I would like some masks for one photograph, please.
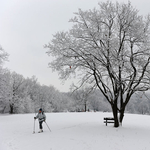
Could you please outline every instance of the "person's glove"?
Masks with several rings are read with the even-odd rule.
[[[36,119],[36,117],[33,118]]]

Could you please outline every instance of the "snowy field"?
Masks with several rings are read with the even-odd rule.
[[[36,133],[33,135],[34,118],[35,114],[2,115],[0,115],[0,150],[150,150],[150,116],[146,115],[141,115],[125,114],[124,122],[122,127],[116,128],[113,127],[113,124],[109,124],[106,127],[103,121],[103,117],[112,117],[112,113],[92,112],[85,113],[46,113],[47,119],[47,123],[52,131],[51,133],[44,122],[43,124],[44,132],[42,133],[38,133],[38,122],[36,119],[35,125],[35,129]]]

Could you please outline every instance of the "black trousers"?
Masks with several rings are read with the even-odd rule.
[[[43,121],[39,121],[39,128],[42,129],[43,129],[42,122],[43,124]]]

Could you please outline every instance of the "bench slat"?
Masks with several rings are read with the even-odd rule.
[[[104,123],[113,123],[115,122],[110,122],[106,121],[108,122],[104,121]]]
[[[114,118],[104,118],[104,120],[114,120]]]
[[[107,117],[103,119],[105,120],[104,123],[106,123],[106,127],[107,125],[107,123],[114,123],[114,118]]]

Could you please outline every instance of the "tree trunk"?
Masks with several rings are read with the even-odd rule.
[[[10,112],[9,110],[10,114],[13,114],[14,112],[13,113],[14,109],[14,105],[12,104],[10,104]]]
[[[85,102],[84,106],[85,104],[85,113],[87,109],[86,104]]]
[[[122,123],[124,116],[125,107],[123,107],[120,111],[120,115],[119,120],[121,124],[122,124]]]
[[[113,106],[112,107],[114,119],[114,127],[119,127],[118,115],[117,104],[115,103],[111,105]]]

